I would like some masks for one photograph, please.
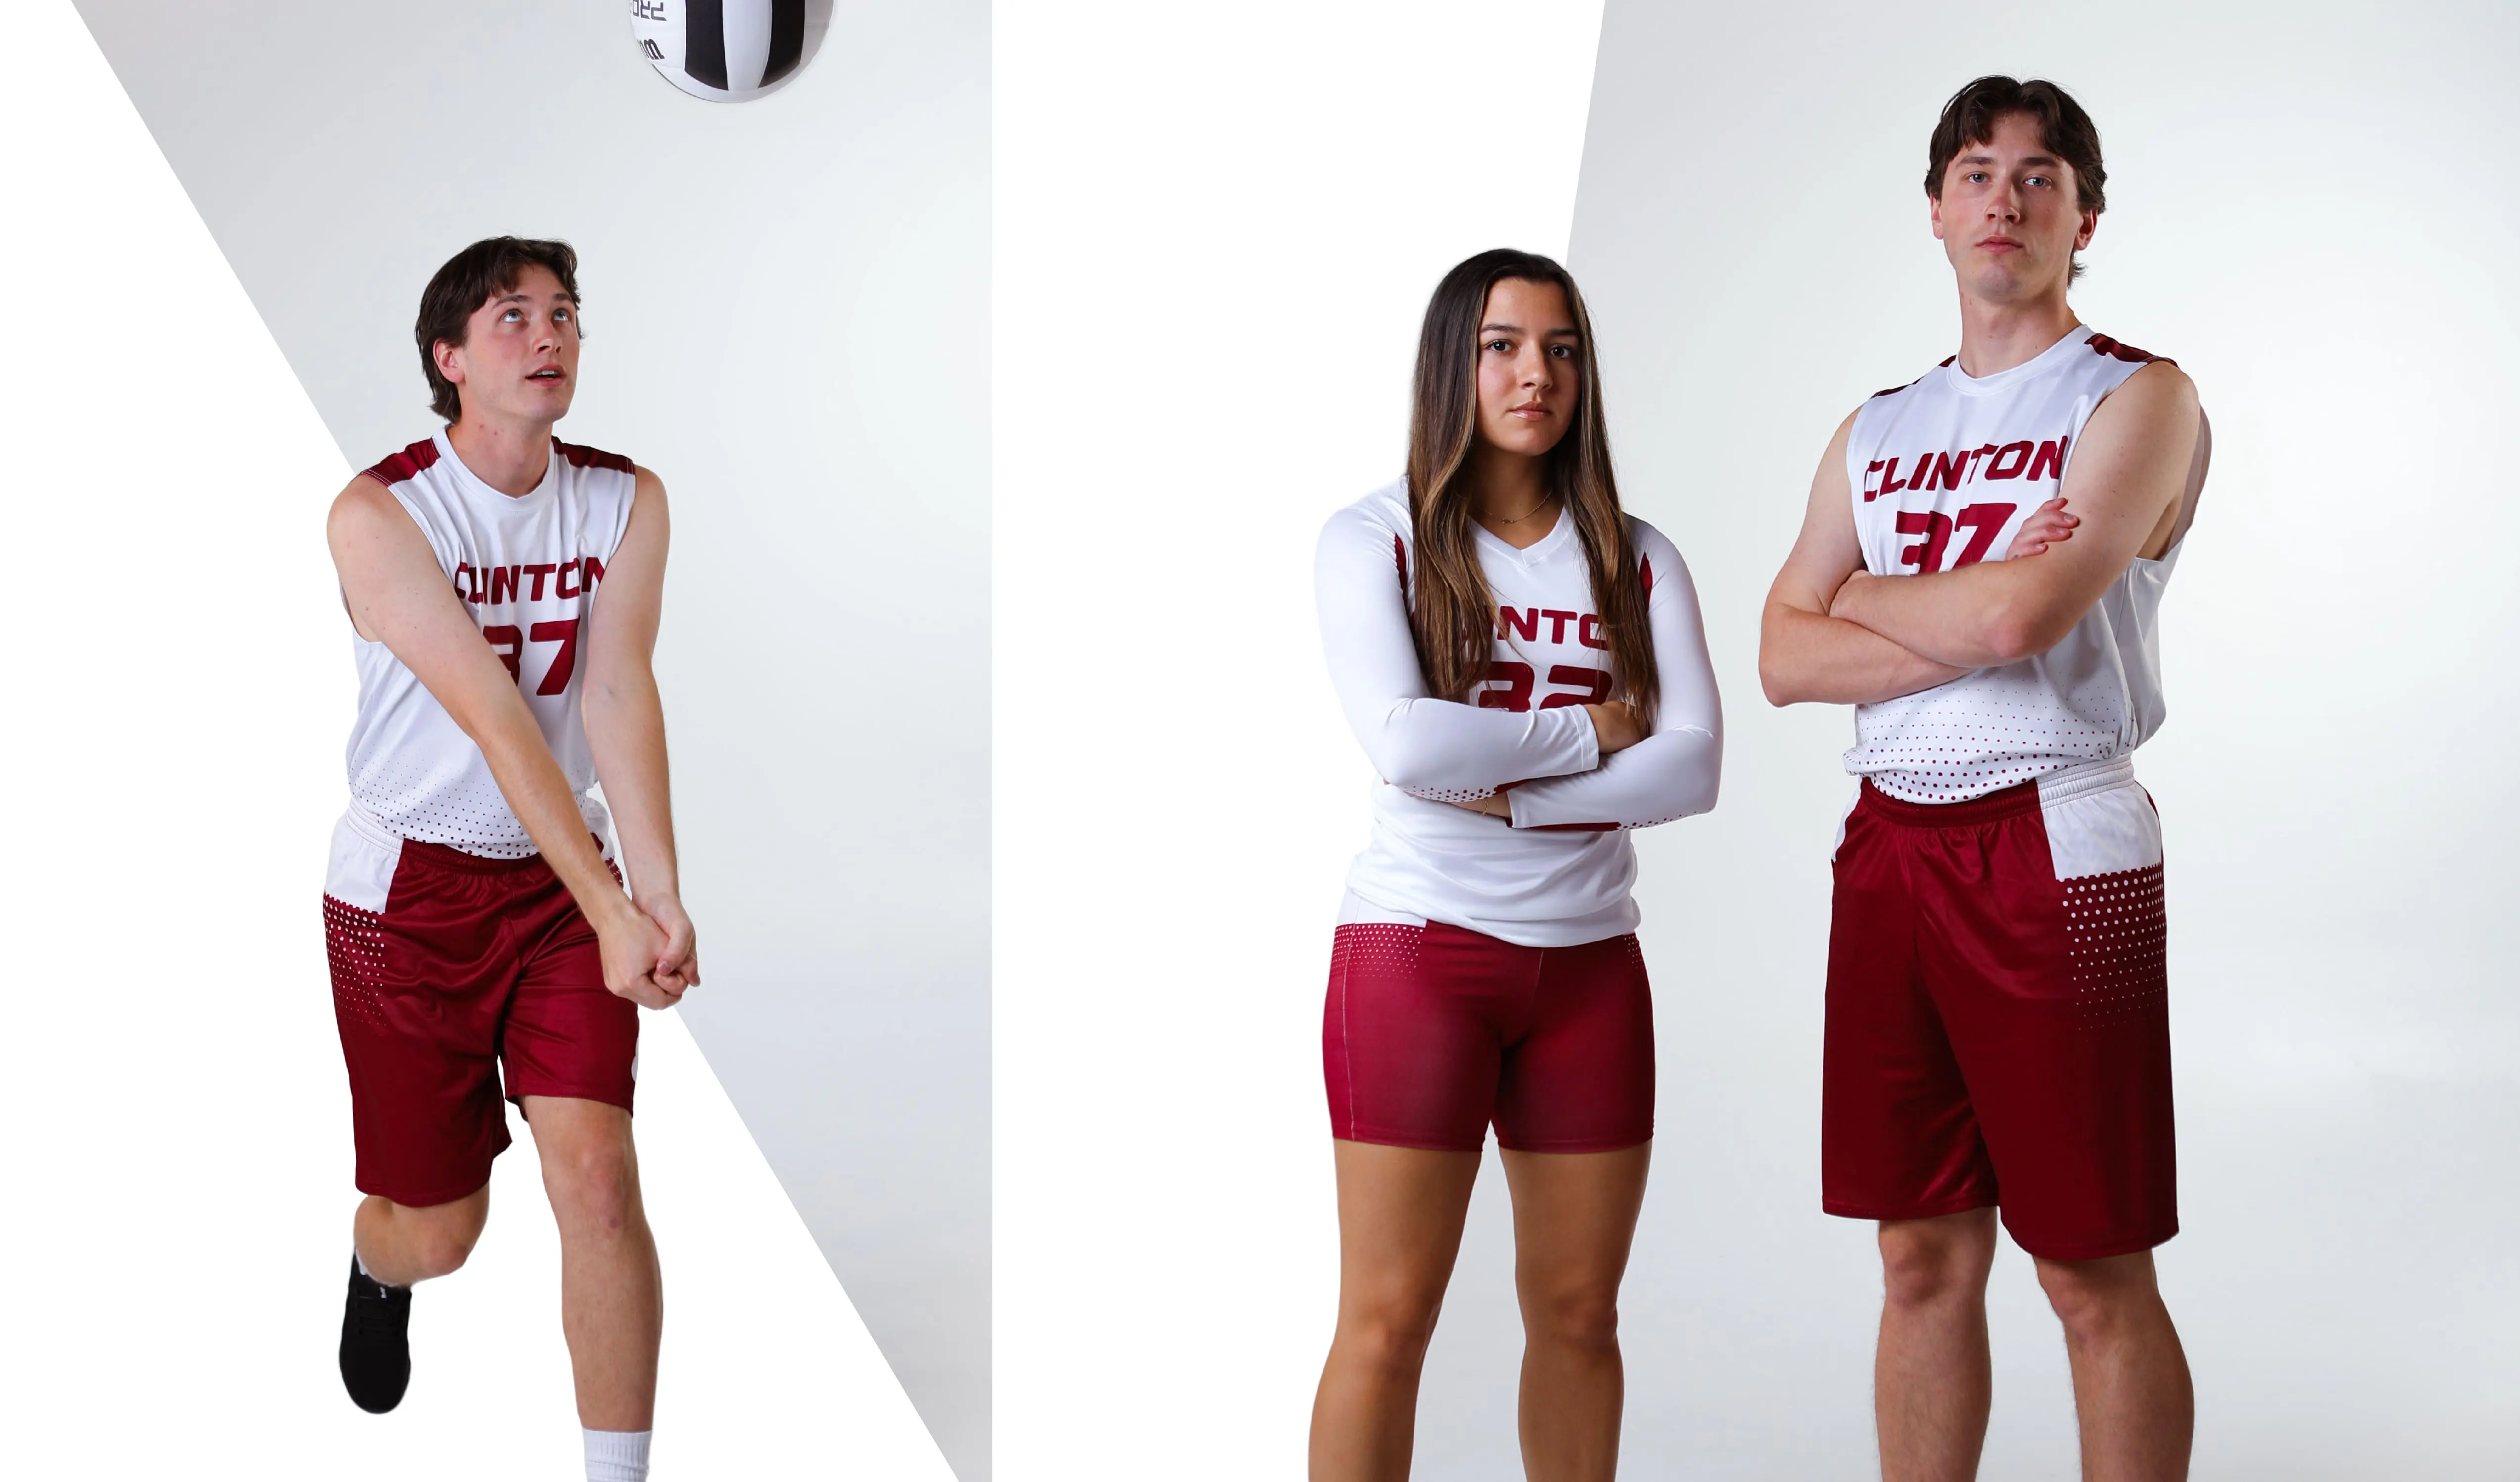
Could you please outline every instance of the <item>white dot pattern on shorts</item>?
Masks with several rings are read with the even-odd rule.
[[[1362,922],[1339,925],[1334,931],[1330,972],[1333,981],[1354,970],[1382,975],[1406,975],[1416,971],[1425,928],[1397,922]]]
[[[385,1023],[384,1006],[379,989],[384,978],[384,937],[381,915],[359,909],[326,894],[323,905],[330,974],[338,1010],[345,1015],[361,1018],[381,1027]]]
[[[2107,758],[2118,751],[2123,737],[2124,697],[2113,686],[2087,686],[2062,698],[2042,680],[2004,678],[1983,671],[1936,689],[1860,708],[1858,743],[1845,754],[1849,770],[1868,777],[1883,792],[1906,801],[1936,803],[1961,801],[2035,779],[2074,763]]]
[[[2079,1016],[2086,1025],[2098,1025],[2142,1012],[2159,1010],[2166,1003],[2166,924],[2162,866],[2156,865],[2141,869],[2063,880],[2068,965]]]

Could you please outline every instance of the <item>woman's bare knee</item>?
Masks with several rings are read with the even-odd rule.
[[[1421,1365],[1435,1328],[1441,1306],[1441,1291],[1428,1293],[1413,1286],[1398,1283],[1341,1301],[1337,1341],[1356,1360],[1382,1371],[1414,1374]]]
[[[1523,1281],[1519,1295],[1527,1342],[1597,1353],[1616,1351],[1618,1325],[1618,1284],[1614,1281],[1560,1280],[1552,1281]]]

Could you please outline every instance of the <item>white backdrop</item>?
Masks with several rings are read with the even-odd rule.
[[[1304,1423],[1333,1316],[1335,1250],[1328,1122],[1319,1074],[1322,992],[1344,862],[1365,841],[1371,771],[1337,718],[1315,637],[1309,562],[1323,518],[1394,475],[1405,454],[1409,374],[1423,301],[1446,266],[1501,243],[1563,252],[1599,10],[1588,3],[1191,6],[1147,2],[1001,6],[996,21],[996,880],[998,1439],[1006,1477],[1281,1479],[1301,1474]]]
[[[1661,1010],[1663,1138],[1625,1314],[1645,1403],[1630,1434],[1666,1476],[1862,1475],[1869,1462],[1868,1354],[1878,1277],[1868,1228],[1817,1213],[1819,1034],[1832,825],[1847,799],[1844,709],[1766,707],[1754,675],[1758,611],[1834,424],[1873,389],[1909,381],[1958,347],[1952,276],[1924,222],[1925,141],[1944,99],[1981,71],[2053,76],[2092,112],[2107,151],[2109,202],[2074,300],[2089,323],[2183,365],[2217,428],[2215,469],[2163,612],[2169,724],[2137,764],[2165,816],[2183,1231],[2158,1260],[2197,1377],[2199,1479],[2520,1476],[2519,1017],[2507,832],[2514,803],[2508,558],[2520,521],[2484,464],[2519,394],[2520,293],[2510,282],[2520,17],[2508,8],[2136,4],[2008,17],[2000,37],[1955,32],[1901,9],[1802,2],[1720,11],[1613,0],[1606,15],[1572,250],[1600,333],[1625,492],[1692,561],[1732,721],[1724,803],[1700,828],[1646,836],[1641,893]],[[2005,1479],[2073,1477],[2072,1411],[2059,1337],[2023,1258],[2007,1242],[1996,1276],[1997,1408],[1985,1472]]]
[[[17,286],[0,372],[0,469],[12,576],[0,593],[6,803],[0,915],[13,967],[0,1107],[8,1129],[0,1262],[0,1475],[131,1480],[175,1475],[539,1482],[578,1474],[580,1449],[558,1308],[558,1247],[526,1131],[497,1169],[490,1228],[468,1270],[419,1293],[411,1395],[389,1417],[362,1415],[341,1393],[335,1364],[351,1206],[348,1100],[330,1010],[317,901],[351,697],[349,644],[322,541],[323,509],[349,470],[68,0],[43,0],[12,12],[22,69],[0,100],[0,277]],[[657,1478],[875,1476],[947,1482],[952,1474],[677,1013],[643,1018],[640,1132],[644,1184],[667,1275],[668,1320],[655,1450]]]

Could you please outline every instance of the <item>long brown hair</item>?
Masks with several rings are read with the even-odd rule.
[[[1473,492],[1466,472],[1477,430],[1476,360],[1489,292],[1508,279],[1554,285],[1562,292],[1578,332],[1578,385],[1572,425],[1548,457],[1550,485],[1571,515],[1590,569],[1594,600],[1609,648],[1617,697],[1635,704],[1650,724],[1659,687],[1646,615],[1646,597],[1615,486],[1589,314],[1570,274],[1552,258],[1502,247],[1471,256],[1445,274],[1428,303],[1418,343],[1407,472],[1417,560],[1410,620],[1421,669],[1433,696],[1461,700],[1487,678],[1495,651],[1499,615],[1477,555]]]

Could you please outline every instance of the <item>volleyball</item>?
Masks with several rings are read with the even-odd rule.
[[[832,0],[630,0],[634,40],[654,69],[686,94],[715,102],[742,102],[767,95],[797,75],[818,50],[831,22]]]

